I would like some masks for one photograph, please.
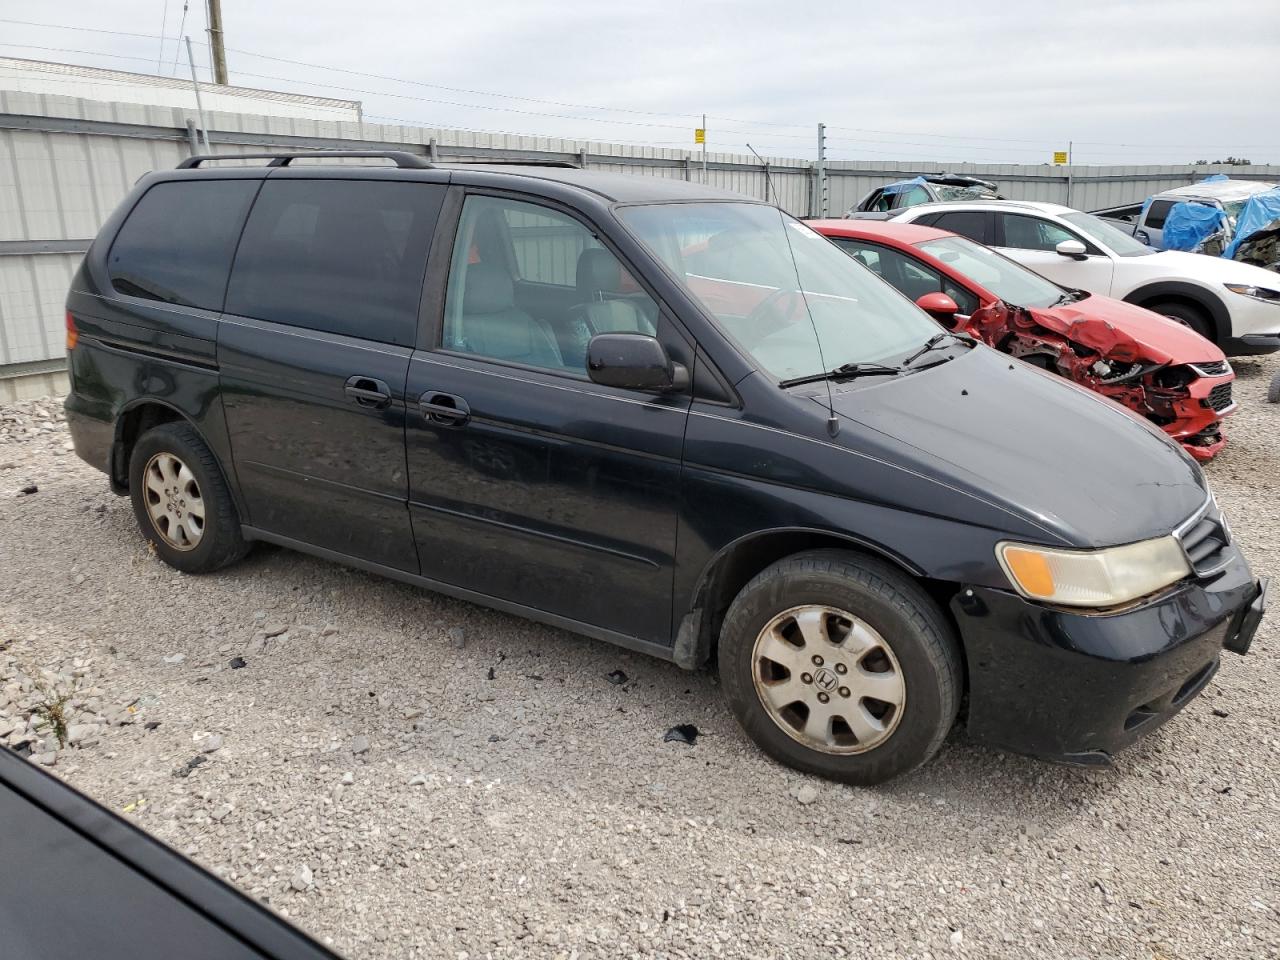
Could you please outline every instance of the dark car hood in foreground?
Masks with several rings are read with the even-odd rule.
[[[1078,546],[1114,545],[1167,534],[1204,504],[1208,489],[1199,467],[1161,432],[1113,402],[981,345],[939,366],[896,378],[831,384],[842,429],[836,442],[909,468],[1012,510]],[[825,408],[825,389],[812,399]]]

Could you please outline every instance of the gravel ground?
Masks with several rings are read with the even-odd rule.
[[[853,789],[806,777],[768,762],[735,728],[712,677],[282,550],[261,549],[239,566],[212,577],[186,577],[164,566],[141,545],[128,502],[110,495],[104,478],[70,454],[56,400],[0,407],[0,735],[73,784],[271,906],[349,957],[1028,957],[1255,958],[1280,956],[1280,797],[1279,614],[1271,613],[1247,659],[1226,655],[1221,673],[1182,714],[1099,773],[1056,767],[979,748],[956,732],[932,765],[883,789]],[[1257,573],[1280,577],[1280,407],[1262,402],[1279,358],[1238,363],[1240,412],[1229,423],[1230,446],[1207,470]],[[25,722],[35,705],[62,700],[79,742],[63,750]],[[687,722],[702,731],[695,745],[662,741],[667,728]]]

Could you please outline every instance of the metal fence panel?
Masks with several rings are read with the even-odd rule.
[[[0,378],[26,364],[60,358],[63,352],[63,299],[84,247],[136,180],[150,170],[171,168],[190,153],[187,112],[180,108],[109,102],[0,90]],[[396,148],[439,159],[540,157],[586,163],[589,169],[703,182],[701,155],[687,150],[444,129],[211,111],[206,115],[215,154],[312,150]],[[1151,194],[1215,172],[1280,182],[1280,167],[1229,168],[1174,166],[1121,167],[982,164],[945,165],[894,161],[828,162],[829,214],[839,216],[875,186],[921,173],[966,173],[997,181],[1009,198],[1064,202],[1086,210],[1140,201]],[[709,152],[706,179],[711,185],[761,199],[768,195],[792,215],[814,215],[815,177],[810,161],[766,156],[768,171],[752,156]]]

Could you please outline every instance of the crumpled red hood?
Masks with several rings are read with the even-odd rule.
[[[1221,349],[1181,324],[1145,308],[1107,297],[1094,295],[1078,303],[1029,311],[1037,322],[1047,328],[1115,360],[1178,364],[1220,361],[1226,359]]]

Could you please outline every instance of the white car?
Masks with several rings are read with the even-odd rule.
[[[968,201],[960,203],[931,203],[908,208],[892,219],[950,230],[994,248],[1061,285],[1131,302],[1178,320],[1218,344],[1229,355],[1261,354],[1280,350],[1280,275],[1259,267],[1220,258],[1175,251],[1156,251],[1093,215],[1054,203],[1023,201]]]

